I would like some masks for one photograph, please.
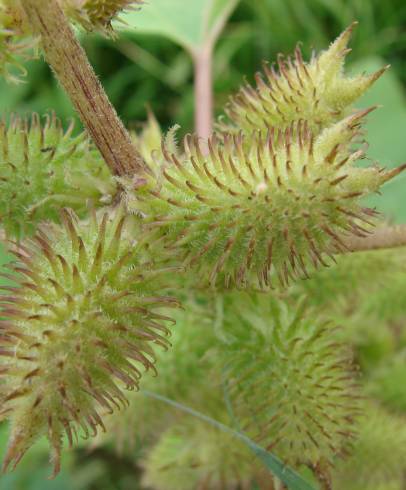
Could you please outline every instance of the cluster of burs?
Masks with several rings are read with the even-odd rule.
[[[246,446],[227,433],[143,394],[140,387],[192,408],[245,434],[319,486],[341,490],[403,490],[406,467],[406,305],[406,249],[348,253],[351,238],[368,236],[379,218],[362,200],[399,172],[359,163],[366,158],[364,120],[369,110],[358,111],[353,104],[383,72],[348,77],[343,70],[351,26],[329,48],[305,62],[298,47],[292,57],[278,57],[277,69],[266,63],[254,86],[246,84],[229,101],[208,142],[190,134],[178,145],[175,128],[164,136],[153,116],[133,139],[149,168],[147,176],[114,177],[86,135],[64,130],[55,115],[5,118],[0,127],[0,211],[2,235],[14,257],[3,274],[0,301],[0,417],[9,420],[11,430],[3,467],[14,467],[38,438],[48,437],[55,474],[59,471],[62,445],[75,445],[77,437],[93,435],[100,444],[111,438],[130,458],[136,442],[142,441],[143,484],[148,488],[170,490],[270,488],[269,475]],[[1,5],[3,23],[1,52],[2,72],[13,78],[12,60],[16,50],[33,48],[16,0]],[[73,19],[85,26],[107,27],[114,13],[131,2],[98,1],[67,1]]]

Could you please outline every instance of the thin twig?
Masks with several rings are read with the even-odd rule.
[[[134,145],[88,61],[86,54],[76,38],[57,0],[24,0],[23,6],[34,33],[39,36],[46,60],[51,67],[62,86],[70,98],[83,123],[87,129],[112,172],[116,175],[144,175],[146,170],[143,160]]]
[[[376,228],[370,236],[364,238],[354,237],[343,239],[348,249],[352,252],[373,250],[397,248],[398,247],[406,246],[406,225],[397,225],[395,226],[387,226]]]

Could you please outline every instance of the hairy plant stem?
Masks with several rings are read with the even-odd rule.
[[[344,241],[346,246],[350,252],[351,252],[397,248],[398,247],[406,246],[406,225],[398,225],[394,226],[387,226],[376,228],[370,236],[363,238],[357,237],[345,238]]]
[[[70,98],[81,119],[113,174],[118,175],[144,175],[146,171],[143,160],[134,145],[88,61],[86,54],[77,39],[57,0],[23,0],[22,4],[34,33],[39,35],[46,60],[51,67],[62,86]]]

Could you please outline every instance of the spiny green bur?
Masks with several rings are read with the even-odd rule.
[[[139,215],[144,235],[150,236],[149,241],[163,247],[167,254],[182,260],[185,268],[195,268],[203,284],[242,288],[271,287],[277,283],[285,286],[298,277],[307,277],[309,267],[322,267],[333,254],[347,250],[342,236],[365,236],[375,212],[362,206],[359,199],[379,189],[382,184],[398,173],[398,169],[388,172],[378,167],[360,168],[356,164],[363,155],[362,151],[352,151],[351,146],[363,116],[369,111],[362,111],[343,120],[317,136],[313,135],[306,122],[295,124],[284,131],[269,129],[267,136],[248,139],[241,135],[214,137],[209,140],[209,152],[205,156],[196,137],[185,137],[183,155],[168,152],[164,146],[165,163],[146,187],[134,190],[132,180],[120,179],[127,191],[126,200],[129,211]]]
[[[37,41],[30,36],[30,31],[21,7],[19,0],[0,0],[0,73],[7,81],[16,83],[20,82],[22,77],[26,75],[26,70],[22,62],[35,56],[35,49]]]
[[[57,221],[59,208],[67,205],[83,216],[87,210],[87,201],[91,201],[94,206],[99,207],[110,202],[115,192],[115,183],[99,153],[93,149],[85,133],[72,137],[73,124],[65,133],[59,120],[53,115],[47,116],[43,125],[38,115],[33,113],[30,121],[12,116],[8,124],[4,122],[0,124],[0,222],[8,235],[19,238],[34,231],[38,223],[45,220]]]
[[[125,10],[133,9],[143,3],[143,0],[62,0],[62,6],[70,18],[89,31],[97,30],[111,35],[112,31],[111,21],[121,12]]]
[[[404,490],[404,476],[406,469],[406,426],[404,417],[400,417],[390,414],[381,408],[368,403],[365,408],[365,414],[350,458],[339,464],[333,476],[333,488],[339,490]]]
[[[37,56],[38,40],[33,35],[22,4],[23,0],[0,0],[0,74],[9,82],[19,83],[26,74],[26,70],[22,62]],[[112,22],[122,11],[135,9],[142,4],[142,0],[58,0],[60,5],[71,22],[79,25],[88,31],[98,31],[111,36],[114,32],[112,26]]]
[[[200,488],[206,488],[211,490],[242,489],[251,489],[256,465],[251,452],[245,445],[229,435],[209,426],[205,423],[194,419],[183,419],[183,421],[163,433],[158,443],[150,450],[144,463],[145,473],[143,477],[143,483],[148,487],[157,490],[194,490]]]
[[[220,120],[219,127],[221,131],[243,131],[248,134],[257,129],[265,135],[269,126],[288,128],[295,121],[305,120],[315,134],[348,115],[350,106],[369,88],[372,83],[382,75],[386,67],[371,75],[347,76],[342,72],[346,54],[350,51],[347,47],[355,22],[338,37],[328,50],[322,52],[317,56],[313,55],[309,63],[304,63],[299,46],[296,48],[293,60],[289,57],[285,60],[281,54],[278,58],[279,73],[271,66],[264,64],[265,79],[259,72],[256,76],[256,89],[247,84],[235,95],[231,98],[225,110],[230,122]]]
[[[105,213],[99,220],[94,216],[87,222],[79,222],[71,212],[63,211],[63,227],[51,226],[38,232],[34,238],[15,248],[17,287],[1,287],[7,294],[0,297],[2,310],[0,354],[4,360],[1,366],[1,417],[11,419],[11,434],[3,468],[16,465],[29,447],[42,435],[47,435],[51,447],[55,475],[58,471],[63,432],[71,444],[78,431],[83,431],[84,435],[95,434],[104,426],[101,415],[127,403],[122,388],[137,389],[143,369],[155,370],[155,346],[169,347],[167,323],[171,319],[155,311],[162,307],[173,307],[178,304],[172,297],[162,296],[163,286],[159,272],[140,259],[128,234],[125,217],[119,212],[112,216]]]
[[[241,293],[229,299],[224,312],[224,325],[230,339],[222,347],[224,354],[219,353],[228,368],[226,372],[233,409],[243,428],[254,438],[288,464],[298,467],[302,464],[313,467],[324,466],[327,476],[336,457],[344,454],[354,436],[354,419],[359,412],[358,389],[354,376],[354,369],[347,348],[335,341],[332,326],[320,322],[317,316],[306,310],[303,303],[290,306],[266,295],[245,296]]]

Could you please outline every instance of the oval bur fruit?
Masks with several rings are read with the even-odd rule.
[[[185,137],[183,157],[163,149],[165,162],[155,180],[144,187],[134,189],[132,180],[123,181],[126,192],[125,198],[128,210],[139,215],[147,241],[166,250],[169,260],[175,256],[182,261],[185,268],[197,270],[200,283],[206,285],[245,288],[257,287],[264,289],[278,283],[285,286],[298,277],[307,277],[310,268],[327,265],[329,258],[346,250],[346,238],[350,236],[364,236],[369,233],[375,211],[364,207],[360,202],[363,197],[378,190],[382,184],[401,171],[404,167],[387,172],[377,166],[362,168],[355,164],[363,157],[363,152],[352,148],[361,120],[370,110],[357,113],[315,136],[306,122],[300,121],[284,131],[269,129],[265,138],[258,134],[251,141],[242,134],[214,136],[209,140],[209,152],[204,154],[196,137]]]
[[[11,420],[11,433],[3,467],[15,466],[30,446],[41,436],[46,435],[50,443],[55,475],[59,470],[62,435],[66,434],[70,444],[80,431],[86,436],[96,434],[99,428],[104,429],[102,415],[128,403],[122,389],[137,389],[143,370],[155,370],[155,347],[169,348],[167,323],[172,320],[158,312],[159,308],[177,307],[177,300],[162,294],[163,288],[160,272],[141,260],[127,229],[127,221],[120,211],[110,216],[107,212],[99,219],[94,215],[89,222],[80,222],[72,212],[63,211],[63,227],[51,226],[40,230],[34,238],[16,246],[14,250],[16,262],[13,266],[15,286],[2,286],[5,294],[0,297],[0,309],[1,403],[1,418]]]

